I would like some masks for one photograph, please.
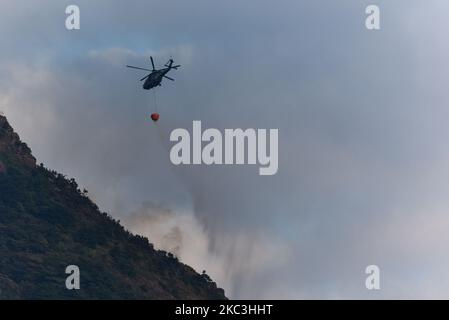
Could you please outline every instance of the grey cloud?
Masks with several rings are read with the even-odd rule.
[[[438,244],[446,242],[444,213],[448,211],[447,192],[447,105],[448,46],[441,40],[449,22],[446,1],[431,1],[433,6],[414,1],[382,2],[382,30],[373,34],[364,29],[364,9],[368,1],[281,1],[236,2],[184,1],[124,1],[78,1],[82,11],[82,30],[72,34],[63,29],[63,2],[43,1],[26,11],[12,0],[0,14],[0,33],[6,48],[0,55],[0,106],[43,163],[78,179],[102,208],[124,219],[142,210],[142,203],[153,201],[177,214],[184,211],[191,220],[186,226],[178,223],[175,235],[197,235],[201,254],[195,253],[189,258],[186,248],[182,257],[199,267],[206,261],[214,261],[210,274],[222,280],[233,298],[301,297],[446,297],[446,277],[442,271],[449,264]],[[253,167],[173,167],[168,161],[168,132],[177,127],[191,128],[192,120],[202,120],[205,127],[228,128],[280,128],[280,171],[275,177],[260,177]],[[139,73],[124,69],[125,63],[146,64],[151,53],[161,65],[171,54],[184,67],[174,75],[176,83],[167,83],[157,92],[161,121],[156,127],[147,120],[154,98],[139,88]],[[383,291],[373,295],[364,289],[364,266],[377,262],[385,274]],[[151,240],[161,242],[174,228]]]

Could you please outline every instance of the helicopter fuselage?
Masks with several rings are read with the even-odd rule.
[[[163,68],[165,69],[156,70],[151,73],[146,80],[143,85],[143,89],[148,90],[161,85],[162,79],[170,70],[172,68]]]

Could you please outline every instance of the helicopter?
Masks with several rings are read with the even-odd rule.
[[[152,56],[150,56],[152,66],[152,70],[144,68],[128,65],[125,67],[141,70],[149,71],[151,73],[139,80],[142,81],[146,80],[143,85],[143,89],[148,90],[160,86],[163,79],[164,78],[174,81],[174,79],[165,75],[172,69],[177,70],[182,65],[177,65],[173,66],[173,59],[170,58],[168,62],[164,66],[166,68],[159,69],[155,69],[154,61]]]

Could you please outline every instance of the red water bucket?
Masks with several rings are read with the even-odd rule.
[[[155,122],[159,120],[160,116],[158,113],[154,113],[152,114],[151,115],[151,119]]]

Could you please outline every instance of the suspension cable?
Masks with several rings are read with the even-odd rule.
[[[158,113],[156,112],[158,112],[157,100],[156,95],[156,91],[154,87],[153,91],[154,105],[154,112]]]

